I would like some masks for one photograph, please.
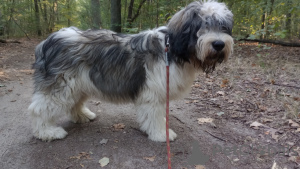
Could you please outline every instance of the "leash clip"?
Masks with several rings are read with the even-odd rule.
[[[166,35],[165,40],[165,47],[166,45],[165,50],[165,56],[166,66],[169,66],[169,59],[168,55],[169,47],[170,46],[169,43],[169,35]]]

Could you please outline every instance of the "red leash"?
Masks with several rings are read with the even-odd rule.
[[[165,51],[166,55],[166,137],[167,149],[168,165],[168,169],[171,169],[171,156],[170,149],[169,132],[169,62],[167,52],[168,52],[169,44],[169,38],[165,39],[167,40],[166,45]]]

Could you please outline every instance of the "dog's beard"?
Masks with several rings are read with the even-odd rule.
[[[210,54],[206,57],[204,61],[200,61],[200,66],[203,71],[208,74],[209,73],[213,72],[214,71],[216,66],[219,64],[220,64],[224,61],[225,57],[225,53],[223,52],[217,52],[219,53],[214,53]]]

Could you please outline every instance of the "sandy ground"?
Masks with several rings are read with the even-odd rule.
[[[172,103],[171,108],[170,123],[171,127],[178,135],[178,139],[171,143],[172,167],[176,169],[203,167],[210,169],[270,169],[275,161],[278,168],[299,168],[300,160],[299,154],[300,150],[299,135],[297,123],[299,126],[298,103],[300,80],[296,73],[299,69],[299,58],[300,50],[295,48],[278,48],[283,52],[292,52],[289,61],[295,65],[295,69],[286,68],[286,76],[291,78],[281,78],[275,82],[268,80],[270,73],[262,74],[266,71],[247,69],[261,63],[251,63],[243,70],[238,71],[230,68],[222,67],[209,77],[199,76],[194,85],[189,97]],[[82,124],[74,124],[65,119],[61,119],[61,123],[68,133],[66,139],[49,142],[43,142],[33,137],[30,127],[30,118],[26,114],[33,90],[31,65],[34,60],[34,48],[39,40],[24,41],[20,44],[0,44],[0,167],[4,169],[47,169],[100,168],[99,160],[107,156],[111,162],[103,168],[118,168],[122,169],[145,168],[167,168],[166,143],[158,143],[147,139],[147,135],[139,131],[133,105],[115,105],[94,100],[88,101],[88,107],[98,115],[93,122]],[[284,107],[283,100],[273,99],[272,94],[273,90],[289,92],[292,101],[290,106]],[[296,153],[262,152],[268,146],[274,149],[284,146]],[[235,57],[246,54],[247,49],[251,53],[252,47],[239,45]],[[112,125],[123,122],[125,128],[117,131]],[[265,80],[261,81],[247,79],[247,75]],[[199,121],[213,119],[213,122],[199,123]],[[101,144],[102,139],[108,139],[107,143]],[[267,92],[266,96],[253,97]],[[249,126],[257,121],[260,125]],[[291,119],[295,124],[287,122]],[[295,114],[289,110],[295,110]],[[267,103],[262,106],[262,102]],[[259,100],[262,97],[264,101]]]

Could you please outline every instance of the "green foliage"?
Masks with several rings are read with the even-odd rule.
[[[234,23],[233,36],[238,39],[248,38],[249,39],[283,39],[300,38],[300,0],[218,0],[225,3],[233,11],[235,24]],[[51,32],[56,31],[63,27],[74,26],[84,29],[88,29],[92,27],[92,17],[90,0],[38,0],[40,24],[43,35],[47,36]],[[128,8],[131,0],[121,0],[122,26],[122,31],[126,33],[136,33],[142,30],[151,29],[166,24],[171,17],[178,11],[194,0],[147,0],[141,7],[140,12],[135,20],[129,25],[128,20]],[[0,36],[8,38],[15,37],[24,36],[24,32],[31,36],[36,35],[37,29],[34,23],[36,23],[34,4],[34,0],[3,0],[0,4]],[[101,27],[105,29],[110,29],[110,1],[104,0],[100,0],[101,22]],[[142,0],[135,0],[133,6],[133,15],[135,15]],[[1,29],[3,33],[1,35]]]

